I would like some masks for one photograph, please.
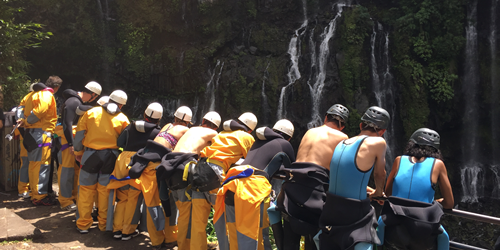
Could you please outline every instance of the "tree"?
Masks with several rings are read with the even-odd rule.
[[[27,93],[30,80],[26,73],[29,66],[29,62],[25,60],[25,51],[29,48],[35,48],[39,46],[42,40],[47,39],[53,34],[49,32],[43,32],[41,24],[29,22],[23,23],[16,22],[16,15],[22,11],[22,8],[16,6],[17,0],[0,0],[0,90],[4,96],[3,105],[8,108],[17,105],[23,95]]]

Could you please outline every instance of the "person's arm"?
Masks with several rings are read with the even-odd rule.
[[[395,160],[392,167],[389,177],[388,177],[385,189],[385,193],[387,196],[391,196],[392,195],[392,191],[394,180],[398,172],[399,168],[400,160],[401,160],[401,156],[398,156]]]
[[[77,108],[80,103],[77,99],[78,98],[68,98],[70,99],[66,100],[65,105],[63,112],[63,118],[62,122],[64,135],[68,143],[69,147],[72,147],[74,142],[73,137],[73,121],[76,115],[76,112],[75,114]]]
[[[86,124],[88,119],[88,113],[86,113],[80,117],[78,124],[76,128],[76,132],[74,142],[74,152],[77,157],[83,155],[83,148],[84,150],[83,140],[85,136],[87,128]]]
[[[452,209],[454,205],[454,199],[452,190],[451,185],[449,181],[446,168],[444,163],[440,160],[436,159],[435,167],[435,171],[438,171],[439,176],[438,177],[439,189],[440,187],[441,194],[443,198],[438,200],[436,201],[440,202],[444,209]]]
[[[385,174],[386,176],[385,167],[386,141],[382,138],[381,137],[379,141],[378,139],[373,145],[376,153],[376,159],[374,168],[374,172],[375,189],[370,195],[370,197],[378,197],[383,196],[383,190],[385,182]]]
[[[30,124],[33,124],[39,121],[46,113],[49,109],[52,102],[54,98],[52,94],[50,92],[46,91],[42,91],[37,93],[37,95],[33,95],[32,100],[33,105],[33,109],[31,110],[30,115],[26,118],[26,122]]]

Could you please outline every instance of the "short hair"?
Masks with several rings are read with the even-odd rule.
[[[285,140],[288,140],[292,137],[286,134],[281,131],[273,129],[274,132],[277,133],[282,136]]]
[[[218,128],[219,127],[210,121],[205,119],[202,120],[202,125],[205,125],[206,124],[209,128],[217,130]]]
[[[363,121],[362,124],[361,131],[369,131],[375,133],[379,133],[377,132],[381,130],[381,129],[374,124],[370,122],[367,122]]]
[[[346,122],[343,118],[338,115],[332,114],[326,114],[327,122],[333,122],[339,125],[339,128],[344,126],[345,128]]]
[[[438,159],[443,160],[442,154],[441,154],[440,150],[435,148],[431,146],[423,145],[419,145],[411,141],[409,141],[404,151],[404,155],[413,156],[417,158],[426,157],[432,157]]]
[[[182,120],[182,119],[175,117],[174,118],[174,123],[185,123],[187,127],[189,125],[190,123],[190,122]]]
[[[55,89],[53,88],[57,88],[61,86],[63,82],[61,78],[57,76],[51,76],[46,80],[45,84],[46,86]]]

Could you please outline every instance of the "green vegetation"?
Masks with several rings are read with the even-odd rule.
[[[32,239],[26,239],[26,238],[20,241],[18,240],[13,241],[9,241],[7,240],[0,242],[0,246],[11,245],[17,244],[20,243],[32,243]]]
[[[23,9],[18,4],[19,1],[0,0],[0,82],[1,90],[4,94],[4,106],[9,108],[18,104],[21,98],[28,92],[29,82],[30,78],[26,75],[30,64],[25,58],[26,49],[39,47],[42,40],[47,39],[52,33],[42,31],[42,25],[37,23],[29,22],[19,22],[16,17]]]

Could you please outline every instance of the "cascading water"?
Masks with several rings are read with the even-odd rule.
[[[474,0],[468,8],[467,15],[468,24],[466,27],[466,42],[465,61],[463,91],[465,102],[465,111],[463,117],[463,130],[468,132],[463,134],[462,150],[463,162],[464,165],[461,171],[462,190],[463,192],[462,202],[477,202],[483,188],[483,178],[479,177],[483,172],[480,166],[478,150],[478,116],[479,108],[477,104],[477,90],[479,82],[478,65],[478,59],[477,30],[476,26],[477,18],[477,0]]]
[[[500,151],[499,153],[500,145],[499,141],[500,139],[500,132],[497,127],[498,127],[500,120],[500,103],[498,99],[500,92],[498,81],[497,64],[497,33],[497,24],[496,26],[497,12],[498,12],[497,8],[499,0],[492,0],[491,4],[490,21],[490,29],[489,40],[491,59],[490,67],[491,73],[490,72],[491,82],[491,129],[492,135],[491,139],[493,143],[492,152],[493,164],[500,164]]]
[[[204,105],[202,111],[202,115],[203,115],[209,111],[213,111],[215,107],[215,90],[218,84],[218,81],[222,72],[223,64],[220,68],[219,74],[217,75],[217,79],[214,80],[217,70],[217,69],[221,64],[219,60],[218,59],[216,65],[213,70],[214,71],[209,71],[210,78],[207,84],[205,95]]]
[[[335,5],[337,9],[337,14],[330,22],[321,35],[322,41],[320,45],[320,49],[317,58],[318,61],[317,64],[319,68],[316,80],[312,86],[309,81],[308,84],[311,93],[312,103],[312,113],[311,122],[307,123],[308,128],[312,128],[321,125],[323,120],[319,113],[319,107],[321,99],[322,91],[324,86],[324,82],[326,77],[326,69],[329,56],[330,52],[329,47],[329,41],[335,34],[338,19],[342,16],[343,7],[350,6],[349,4],[344,2],[340,2]]]
[[[382,24],[378,23],[374,26],[370,41],[371,47],[371,65],[372,87],[377,103],[377,105],[387,110],[391,115],[391,120],[388,128],[384,135],[384,137],[388,145],[386,153],[386,171],[390,170],[395,157],[396,139],[394,136],[394,125],[396,106],[394,98],[395,96],[393,82],[393,77],[390,71],[389,46],[389,33],[384,31]]]
[[[300,49],[301,45],[300,40],[301,36],[306,33],[308,23],[307,12],[307,5],[306,0],[302,0],[304,20],[300,27],[295,31],[293,36],[289,43],[288,52],[292,64],[287,74],[289,82],[286,86],[282,87],[278,105],[277,116],[278,119],[282,119],[286,117],[285,101],[286,89],[291,85],[297,80],[301,78],[299,67],[299,61],[301,54]]]
[[[263,76],[261,92],[262,100],[262,106],[263,114],[262,123],[264,124],[268,124],[269,120],[268,118],[270,117],[271,113],[269,105],[267,96],[265,92],[265,84],[268,79],[268,75],[269,75],[268,69],[270,65],[270,63],[269,61],[264,72]]]

